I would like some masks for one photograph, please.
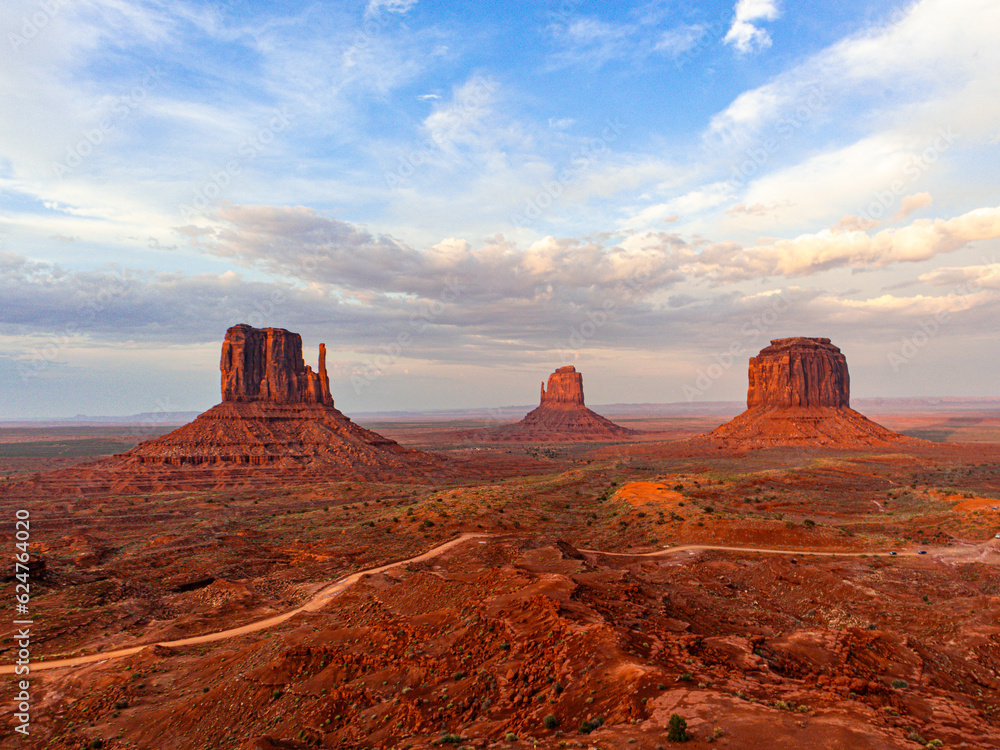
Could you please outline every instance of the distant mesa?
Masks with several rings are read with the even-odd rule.
[[[774,340],[756,356],[749,359],[747,411],[710,432],[709,436],[732,446],[757,448],[787,445],[820,446],[875,446],[915,440],[885,428],[850,408],[850,381],[846,359],[840,350],[827,338],[794,337]]]
[[[549,376],[547,384],[542,382],[540,394],[540,405],[517,423],[462,433],[462,439],[487,442],[562,442],[619,439],[634,436],[638,432],[620,426],[588,409],[584,403],[582,375],[572,365],[559,368]]]
[[[293,471],[297,479],[363,478],[390,479],[438,472],[445,459],[398,445],[395,441],[358,426],[333,406],[325,360],[325,346],[321,343],[317,372],[303,362],[301,335],[279,328],[258,329],[242,323],[227,330],[222,347],[221,374],[222,402],[178,429],[105,460],[67,470],[66,483],[92,484],[91,489],[153,489],[228,486],[286,477]],[[55,482],[60,471],[40,476],[39,481]]]

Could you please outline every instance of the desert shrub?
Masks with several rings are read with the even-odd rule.
[[[678,676],[677,680],[682,681],[689,682],[693,680],[693,676],[689,672],[685,672]]]
[[[122,699],[114,702],[114,708],[117,710],[121,710],[127,708],[129,704],[127,700]]]
[[[670,717],[668,725],[667,740],[673,742],[684,742],[688,740],[686,720],[682,719],[678,714],[674,713]]]
[[[559,725],[559,720],[552,714],[547,714],[543,720],[543,724],[546,729],[554,729]]]
[[[904,689],[908,687],[907,681],[902,679],[894,679],[891,683],[891,687],[899,689]]]
[[[512,732],[508,732],[505,736],[505,740],[509,742],[513,742],[517,740],[517,738],[516,734]]]

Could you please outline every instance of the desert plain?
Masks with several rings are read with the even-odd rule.
[[[304,479],[294,470],[173,488],[30,491],[27,476],[73,473],[84,487],[92,463],[175,425],[7,426],[0,433],[0,502],[7,517],[24,507],[32,517],[32,748],[193,748],[649,748],[681,746],[668,739],[671,715],[684,719],[690,748],[1000,748],[1000,482],[1000,417],[993,402],[886,401],[858,406],[882,426],[921,439],[889,448],[787,447],[742,450],[699,438],[740,410],[597,410],[638,437],[614,441],[491,443],[467,436],[498,421],[481,415],[427,414],[367,420],[363,427],[441,459],[418,477]],[[14,678],[4,675],[0,700],[5,728],[12,725]],[[2,664],[13,662],[13,627],[4,621]],[[5,730],[0,747],[25,747],[23,738]],[[46,670],[46,664],[89,656],[96,660]],[[324,587],[358,573],[345,587]],[[100,656],[140,646],[127,656]]]

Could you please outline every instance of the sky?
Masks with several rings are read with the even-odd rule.
[[[796,335],[829,337],[848,357],[854,397],[998,396],[1000,355],[1000,5],[993,0],[652,2],[363,0],[356,2],[259,2],[252,0],[4,0],[0,19],[0,420],[206,409],[219,401],[219,352],[226,329],[239,322],[300,332],[309,365],[325,342],[334,401],[345,413],[488,407],[537,402],[538,383],[557,367],[572,363],[582,372],[588,404],[745,399],[747,360],[772,339]]]

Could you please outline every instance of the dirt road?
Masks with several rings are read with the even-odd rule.
[[[139,645],[127,648],[52,661],[33,662],[30,667],[32,672],[78,666],[128,656],[151,646],[180,647],[214,642],[271,628],[303,612],[311,612],[320,609],[328,600],[344,591],[366,575],[376,574],[412,563],[421,562],[432,559],[472,539],[494,536],[482,533],[466,533],[414,557],[361,571],[322,586],[301,606],[285,613],[238,627],[183,639]],[[891,552],[832,552],[755,548],[707,545],[684,545],[646,553],[629,553],[607,552],[580,548],[583,553],[620,557],[657,557],[685,552],[716,551],[804,556],[808,555],[850,557],[889,557]],[[0,674],[14,674],[15,665],[0,665]],[[898,556],[918,556],[917,551],[899,551]],[[939,553],[945,550],[934,550]]]

